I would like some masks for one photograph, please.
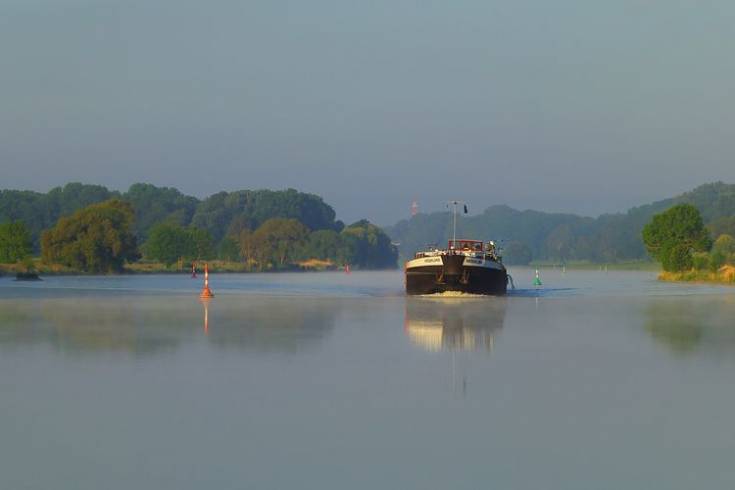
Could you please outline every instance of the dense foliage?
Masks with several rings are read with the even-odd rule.
[[[102,186],[71,183],[63,187],[57,187],[45,194],[31,191],[0,190],[0,222],[21,221],[26,222],[37,245],[42,231],[55,225],[60,217],[67,216],[87,206],[114,198],[119,198],[130,203],[135,211],[135,232],[140,242],[144,242],[153,226],[163,222],[185,226],[193,225],[208,231],[218,244],[224,236],[237,236],[242,229],[256,229],[267,220],[273,218],[295,218],[311,230],[327,229],[340,231],[344,224],[335,220],[335,211],[318,196],[299,192],[293,189],[279,191],[265,190],[226,192],[217,193],[202,201],[194,197],[185,195],[173,188],[154,186],[150,184],[134,184],[124,193],[111,191]]]
[[[55,227],[43,233],[41,243],[43,260],[48,263],[59,263],[81,271],[106,273],[121,271],[125,262],[136,260],[139,256],[133,231],[134,214],[131,204],[117,199],[113,199],[81,209],[70,216],[60,219]]]
[[[239,241],[239,237],[231,236],[227,236],[223,238],[218,247],[217,256],[221,259],[226,261],[235,262],[239,261],[241,258]]]
[[[131,203],[135,211],[137,235],[141,243],[146,240],[151,229],[157,224],[165,223],[183,226],[189,225],[199,203],[198,199],[183,194],[176,189],[165,187],[157,187],[150,184],[137,183],[132,185],[122,198]]]
[[[716,253],[720,253],[727,257],[732,256],[735,252],[735,238],[728,234],[721,234],[715,241],[712,248],[712,252]]]
[[[218,243],[224,236],[238,236],[243,229],[255,230],[270,219],[276,218],[295,219],[311,230],[332,229],[338,230],[341,226],[340,222],[335,222],[335,211],[318,196],[299,192],[293,189],[282,191],[261,190],[253,191],[219,192],[200,202],[190,224],[209,231]]]
[[[706,252],[694,253],[692,263],[694,269],[701,271],[707,270],[711,272],[717,272],[723,265],[735,265],[735,238],[728,234],[721,234],[715,241],[710,251]]]
[[[144,254],[146,258],[159,261],[169,266],[180,261],[192,261],[212,258],[214,256],[212,240],[210,235],[206,230],[202,230],[195,227],[185,227],[175,224],[165,222],[155,226],[151,229],[149,237],[143,246]]]
[[[645,260],[648,256],[641,237],[643,228],[653,216],[677,204],[688,203],[700,210],[704,221],[715,237],[723,233],[735,234],[735,186],[719,182],[700,186],[692,191],[673,198],[634,208],[624,213],[602,215],[595,219],[569,214],[521,211],[505,206],[492,206],[481,214],[462,218],[458,224],[458,233],[464,237],[498,241],[505,250],[506,257],[510,260],[511,242],[517,242],[528,247],[534,260],[550,260],[554,261],[583,260],[598,262],[615,262],[629,260]],[[416,250],[430,244],[444,243],[451,234],[451,215],[445,213],[419,214],[385,229],[394,242],[399,242],[401,257],[406,260]]]
[[[389,237],[378,227],[365,220],[361,220],[343,229],[340,235],[342,246],[337,253],[337,259],[349,264],[365,268],[390,268],[395,267],[398,254]]]
[[[57,187],[45,194],[31,191],[0,190],[0,222],[17,221],[23,221],[30,231],[34,247],[38,251],[40,235],[42,231],[55,225],[60,217],[69,215],[81,208],[119,196],[119,194],[112,192],[101,186],[70,183],[63,187]]]
[[[349,265],[361,268],[392,268],[396,266],[397,251],[386,234],[378,227],[365,220],[361,220],[345,228],[339,233],[333,230],[320,230],[310,233],[308,229],[297,221],[292,219],[275,218],[267,221],[254,232],[246,229],[240,232],[239,239],[241,256],[245,262],[261,270],[283,268],[302,260],[316,259],[329,261],[337,265]]]
[[[309,230],[296,219],[274,218],[265,222],[253,233],[249,235],[250,245],[254,251],[254,258],[260,269],[271,268],[282,268],[295,261],[301,248],[308,237]]]
[[[32,252],[31,234],[23,222],[10,222],[8,223],[0,224],[0,263],[12,263],[23,260]]]
[[[241,233],[253,233],[270,218],[296,219],[310,231],[295,255],[298,259],[315,258],[370,267],[381,267],[393,261],[394,251],[387,236],[379,239],[371,227],[346,233],[343,223],[335,220],[334,210],[319,197],[290,189],[282,191],[248,190],[217,193],[203,200],[182,194],[176,189],[136,183],[125,192],[111,191],[101,186],[72,183],[45,193],[8,190],[0,191],[0,222],[24,221],[30,232],[34,251],[39,252],[41,232],[54,226],[59,219],[92,204],[115,198],[131,203],[135,214],[134,230],[138,243],[146,243],[153,227],[163,223],[206,230],[211,237],[213,249],[219,258],[230,260],[244,258]],[[460,219],[458,233],[467,237],[497,241],[504,250],[504,258],[509,264],[526,263],[528,259],[557,261],[580,260],[611,262],[630,260],[645,260],[648,256],[641,237],[642,228],[653,216],[676,204],[689,203],[697,207],[713,237],[727,234],[735,236],[735,185],[716,183],[701,186],[678,197],[631,209],[627,213],[603,215],[595,219],[569,214],[520,211],[504,206],[493,206],[481,214]],[[400,243],[400,253],[404,259],[426,245],[445,243],[451,232],[451,218],[448,213],[418,214],[385,230],[391,239]]]
[[[661,213],[654,215],[652,221],[645,226],[642,232],[643,241],[649,254],[661,263],[664,270],[673,272],[691,269],[693,265],[693,253],[708,251],[712,243],[708,230],[704,226],[701,214],[695,206],[688,204],[679,204]]]

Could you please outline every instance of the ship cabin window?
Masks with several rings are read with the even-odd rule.
[[[423,258],[425,255],[426,254],[422,252],[418,252],[415,254],[415,258]]]
[[[455,240],[449,240],[449,249],[459,250],[466,251],[483,252],[483,241],[467,240],[457,240],[455,244]]]

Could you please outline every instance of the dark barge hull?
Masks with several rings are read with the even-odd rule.
[[[452,291],[474,294],[491,295],[504,295],[507,291],[508,276],[505,268],[466,267],[462,264],[464,256],[443,256],[443,265],[434,265],[408,268],[405,272],[406,292],[410,295],[420,295],[440,293]]]

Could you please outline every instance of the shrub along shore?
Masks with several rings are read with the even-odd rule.
[[[643,229],[642,236],[648,252],[661,263],[663,271],[659,276],[659,280],[724,284],[735,284],[735,237],[723,232],[713,241],[710,231],[704,226],[700,212],[694,206],[687,204],[679,204],[659,214],[654,215],[651,221]]]
[[[310,260],[292,264],[287,268],[283,268],[261,271],[256,267],[249,266],[240,261],[212,260],[206,262],[211,273],[246,273],[269,272],[315,272],[341,270],[340,266],[334,262],[319,260]],[[141,260],[137,262],[125,264],[119,274],[192,274],[191,265],[181,265],[177,264],[169,265],[159,262]],[[32,270],[42,276],[98,275],[100,272],[90,272],[77,269],[58,264],[47,264],[39,259],[34,259]],[[17,263],[0,264],[0,276],[14,276],[18,273],[23,273],[29,270],[27,264]],[[197,274],[203,274],[205,262],[199,262],[197,266]]]
[[[670,272],[664,271],[658,276],[661,281],[680,282],[707,283],[717,284],[735,285],[735,266],[727,265],[714,272],[705,270],[693,270],[677,272]]]
[[[566,270],[600,270],[641,271],[661,271],[661,265],[653,261],[641,260],[624,261],[608,263],[601,263],[589,261],[569,261],[564,263],[560,263],[551,261],[532,261],[526,266],[531,268],[546,269],[550,268],[559,269],[566,268]],[[512,268],[513,264],[508,266]]]

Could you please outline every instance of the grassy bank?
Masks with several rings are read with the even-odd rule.
[[[33,259],[33,269],[41,275],[71,275],[78,274],[73,269],[57,264],[45,264],[39,259]],[[10,275],[14,276],[18,273],[27,271],[26,265],[19,263],[13,263],[9,264],[0,264],[0,276],[5,275]]]
[[[279,268],[271,268],[264,270],[260,270],[256,266],[242,262],[216,260],[206,261],[210,272],[223,273],[275,272],[302,271],[314,271],[335,270],[336,266],[331,261],[327,261],[315,259],[311,259]],[[169,266],[158,262],[142,261],[125,265],[125,273],[153,274],[158,273],[191,273],[190,265],[182,266],[176,264]],[[204,266],[204,261],[197,263],[197,271],[202,273]]]
[[[694,270],[679,272],[661,272],[659,279],[663,281],[720,284],[735,285],[735,266],[726,265],[715,272],[700,270]]]
[[[564,266],[569,270],[598,270],[607,268],[607,270],[651,271],[660,271],[660,264],[649,261],[624,261],[612,263],[599,263],[587,261],[571,261],[567,262],[563,265],[557,262],[547,261],[534,261],[529,264],[529,267],[536,268],[555,268],[559,269]]]
[[[337,265],[330,261],[314,259],[310,259],[283,268],[261,271],[257,268],[242,262],[238,262],[218,260],[207,261],[210,272],[217,273],[277,272],[296,271],[316,271],[337,270]],[[141,261],[130,264],[126,264],[122,273],[133,274],[170,274],[174,273],[191,274],[190,265],[178,264],[168,265],[158,262]],[[47,264],[38,259],[33,259],[33,267],[40,276],[65,275],[84,275],[88,273],[57,264]],[[5,275],[13,276],[19,272],[26,272],[26,266],[18,263],[0,264],[0,276]],[[200,262],[197,266],[197,271],[201,273],[205,262]]]

